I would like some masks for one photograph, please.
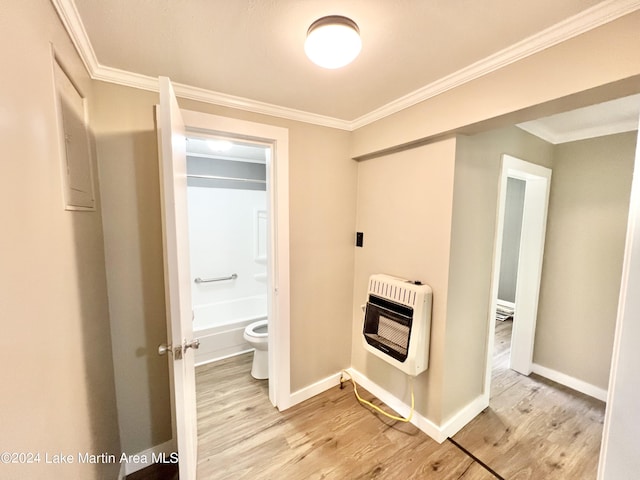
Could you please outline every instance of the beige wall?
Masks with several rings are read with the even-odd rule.
[[[640,10],[554,46],[380,120],[356,130],[353,135],[351,154],[355,157],[462,128],[486,120],[504,117],[496,122],[503,126],[541,117],[562,109],[570,109],[639,91],[640,59],[637,33],[640,29]],[[546,103],[590,89],[595,89],[558,103]],[[595,88],[624,79],[629,80],[600,90]]]
[[[166,342],[166,334],[157,142],[154,121],[154,105],[158,100],[158,94],[94,81],[95,101],[91,104],[98,156],[99,174],[103,201],[102,205],[113,352],[120,432],[123,451],[133,455],[172,438],[170,418],[168,372],[167,359],[157,354],[157,345]]]
[[[355,233],[354,229],[356,201],[357,163],[348,157],[350,136],[349,132],[187,100],[180,99],[181,108],[284,127],[289,130],[289,191],[291,311],[291,391],[296,391],[349,366],[350,335]]]
[[[416,410],[439,426],[483,393],[497,207],[498,187],[502,155],[507,154],[547,167],[553,163],[553,146],[515,127],[511,126],[471,136],[462,136],[386,156],[363,161],[358,164],[358,195],[356,230],[364,232],[364,247],[356,250],[353,316],[352,366],[382,387],[408,403],[405,375],[365,351],[362,345],[362,312],[360,306],[365,302],[368,276],[374,273],[387,273],[411,279],[418,279],[432,286],[434,297],[429,370],[416,379]]]
[[[350,136],[349,132],[186,100],[180,100],[181,108],[284,127],[289,130],[290,207],[289,211],[290,231],[291,330],[291,391],[296,391],[349,366],[351,313],[354,257],[357,163],[348,157]]]
[[[456,141],[453,138],[383,157],[363,161],[358,164],[358,189],[356,230],[364,232],[364,247],[356,249],[353,309],[353,337],[351,355],[351,365],[375,383],[409,404],[410,400],[406,376],[389,364],[367,352],[362,345],[362,305],[367,301],[368,276],[375,273],[384,273],[413,280],[419,280],[431,286],[433,291],[430,362],[428,371],[418,376],[414,382],[416,410],[437,424],[441,420],[444,359],[444,337],[447,319],[447,294],[455,151]]]
[[[158,101],[157,94],[96,81],[95,122],[103,200],[103,210],[118,403],[123,450],[137,452],[171,439],[166,359],[157,355],[156,346],[166,340],[158,168],[153,106]],[[289,129],[290,193],[291,331],[291,389],[295,391],[349,366],[352,289],[353,282],[356,163],[347,158],[349,136],[346,132],[179,99],[183,108],[281,126]]]
[[[0,452],[40,452],[41,463],[25,465],[1,465],[1,478],[40,479],[63,478],[93,479],[116,478],[119,464],[83,464],[76,461],[78,453],[120,453],[118,435],[100,208],[94,212],[73,212],[64,210],[50,47],[51,41],[70,76],[89,99],[93,98],[91,83],[49,0],[34,0],[27,2],[2,2],[0,21],[0,57],[2,61],[0,100],[0,144],[2,148],[0,186],[2,233],[0,237],[0,349],[2,394],[0,398]],[[45,455],[73,454],[74,464],[59,466],[45,463]]]
[[[471,136],[458,136],[455,170],[447,308],[444,374],[443,416],[444,421],[481,394],[483,389],[491,289],[499,181],[502,155],[506,154],[547,167],[551,165],[553,153],[551,145],[513,126]]]
[[[556,146],[550,196],[546,241],[535,343],[534,362],[606,390],[608,383],[614,331],[617,312],[636,137],[636,132],[632,132],[564,144]]]

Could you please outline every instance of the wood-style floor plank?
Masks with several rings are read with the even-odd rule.
[[[492,480],[494,476],[449,441],[439,445],[414,426],[390,420],[362,407],[355,398],[350,383],[343,389],[333,388],[282,413],[272,407],[268,399],[268,383],[250,377],[251,353],[196,368],[197,379],[199,443],[198,480],[240,480],[375,479]],[[595,478],[604,412],[603,403],[536,376],[525,377],[508,369],[511,321],[497,323],[491,405],[454,437],[457,442],[504,478],[510,480],[587,480]],[[358,388],[364,398],[380,404],[368,391]]]
[[[377,479],[491,480],[495,477],[448,441],[440,445],[413,426],[389,420],[362,407],[355,398],[350,383],[342,390],[336,387],[282,413],[269,404],[267,382],[250,378],[251,354],[248,354],[197,368],[199,448],[198,478],[210,480],[238,480]],[[364,389],[358,389],[363,397],[381,403]]]
[[[587,480],[596,478],[605,404],[597,400],[535,375],[527,377],[508,369],[509,347],[512,321],[500,322],[496,321],[496,345],[493,370],[490,406],[453,437],[460,444],[506,479],[529,480],[563,480],[574,479]]]

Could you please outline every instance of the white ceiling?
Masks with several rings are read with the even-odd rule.
[[[533,121],[518,124],[518,127],[551,143],[556,144],[613,134],[638,130],[638,126],[640,115],[640,94],[623,98],[546,117]]]
[[[639,0],[212,0],[52,0],[94,78],[155,90],[159,75],[171,77],[181,96],[348,129],[352,129],[434,95],[640,8]],[[314,20],[329,14],[347,15],[359,25],[363,43],[362,54],[350,65],[340,70],[326,70],[312,64],[304,55],[303,44],[307,29]]]

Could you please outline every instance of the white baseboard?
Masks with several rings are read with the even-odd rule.
[[[153,464],[155,459],[164,454],[168,458],[170,454],[176,451],[175,443],[172,439],[162,444],[150,448],[142,452],[131,455],[133,460],[135,456],[135,461],[129,462],[123,462],[121,465],[121,473],[124,466],[124,475],[129,475]],[[125,453],[129,456],[128,452]]]
[[[460,410],[447,420],[440,428],[446,438],[453,436],[485,409],[489,405],[487,396],[481,395],[475,399]]]
[[[427,418],[419,413],[414,411],[411,423],[437,442],[442,443],[449,437],[454,435],[485,408],[487,407],[486,399],[481,395],[460,410],[450,418],[442,425],[437,425]],[[399,399],[370,380],[365,376],[353,368],[349,368],[347,371],[357,383],[374,395],[388,406],[399,414],[405,417],[409,415],[411,407]]]
[[[302,402],[335,386],[339,386],[340,380],[341,372],[338,372],[314,383],[295,392],[291,393],[287,407],[288,408],[294,405]]]
[[[577,391],[595,398],[604,402],[607,402],[607,390],[603,389],[555,370],[533,363],[532,366],[532,372],[553,381]]]
[[[353,368],[349,368],[347,371],[352,377],[355,382],[360,385],[400,415],[404,417],[408,416],[411,410],[410,406],[370,380],[365,376]],[[445,441],[447,437],[438,426],[419,413],[414,411],[413,416],[410,423],[414,425],[433,439],[439,443]]]

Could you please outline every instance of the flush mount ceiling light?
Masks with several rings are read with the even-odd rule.
[[[347,17],[334,15],[320,18],[313,23],[308,30],[304,48],[306,54],[312,62],[324,68],[333,69],[342,67],[352,62],[358,55],[361,49],[361,41],[357,24]]]

